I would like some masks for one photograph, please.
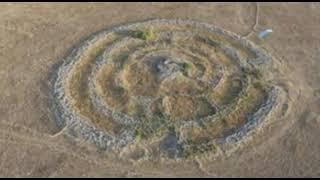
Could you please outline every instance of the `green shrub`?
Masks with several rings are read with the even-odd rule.
[[[145,40],[147,41],[152,40],[155,38],[155,34],[153,30],[150,28],[148,29],[135,31],[133,34],[133,37]]]
[[[183,71],[184,75],[189,75],[189,73],[190,73],[192,69],[192,65],[188,63],[184,63],[182,66]]]

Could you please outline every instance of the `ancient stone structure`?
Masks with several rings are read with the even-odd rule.
[[[265,121],[279,105],[283,96],[283,90],[265,79],[266,73],[272,61],[272,57],[248,40],[235,34],[209,24],[187,20],[181,20],[155,19],[116,27],[96,33],[80,44],[67,55],[53,77],[52,98],[52,109],[55,114],[57,124],[62,127],[66,126],[71,134],[96,144],[98,148],[119,152],[128,147],[138,147],[142,142],[155,152],[148,152],[171,158],[186,158],[198,154],[209,152],[213,153],[221,146],[241,141]],[[134,156],[138,158],[146,155],[141,149],[137,148]]]

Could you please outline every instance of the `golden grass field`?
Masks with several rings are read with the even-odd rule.
[[[0,177],[320,177],[320,142],[318,138],[320,134],[320,39],[318,33],[320,26],[320,3],[241,3],[0,3]],[[261,111],[263,116],[263,126],[252,129],[253,135],[246,135],[234,145],[227,143],[222,145],[211,140],[215,138],[225,140],[228,136],[236,137],[235,132],[246,124],[249,116]],[[254,65],[256,47],[264,52],[272,65],[266,66]],[[202,22],[235,34],[234,40],[229,34],[207,31],[207,27],[192,22]],[[271,87],[281,87],[281,93],[277,94],[276,105],[268,105]],[[257,33],[268,28],[274,31],[264,40],[257,39]],[[239,62],[231,55],[227,55],[229,46],[239,51]],[[212,76],[220,80],[216,86],[209,83],[213,81]],[[188,120],[198,123],[188,130]],[[182,147],[182,158],[178,158],[178,145]],[[100,140],[105,137],[103,133],[110,134],[111,140]],[[84,122],[89,124],[84,127],[76,123]],[[164,23],[153,19],[167,19]],[[247,40],[255,44],[246,46]],[[109,106],[113,114],[108,116]],[[252,59],[253,66],[246,64]],[[125,28],[117,30],[120,25]],[[72,123],[79,125],[73,128]],[[244,43],[239,43],[242,38]]]

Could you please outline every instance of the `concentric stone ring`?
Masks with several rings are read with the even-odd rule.
[[[54,83],[52,93],[53,100],[52,109],[56,116],[56,121],[59,126],[66,126],[73,134],[97,145],[97,147],[109,150],[118,150],[144,142],[151,147],[155,144],[155,150],[166,156],[174,158],[191,156],[195,154],[215,151],[222,144],[234,143],[240,141],[259,126],[275,109],[280,104],[283,91],[265,78],[265,73],[272,62],[272,57],[251,42],[235,34],[209,24],[187,20],[156,19],[121,26],[99,32],[93,35],[83,42],[66,57],[54,76]]]

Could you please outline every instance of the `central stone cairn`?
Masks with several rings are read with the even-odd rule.
[[[117,27],[94,34],[72,51],[64,60],[54,77],[54,82],[52,94],[53,99],[52,108],[59,126],[67,126],[70,133],[95,144],[100,148],[121,153],[136,158],[146,156],[146,149],[141,148],[141,143],[148,147],[148,151],[152,156],[161,155],[171,158],[187,157],[208,152],[215,152],[220,146],[241,141],[266,118],[279,102],[278,98],[282,91],[265,80],[265,73],[272,61],[270,56],[250,42],[232,33],[208,24],[193,21],[157,19]]]

